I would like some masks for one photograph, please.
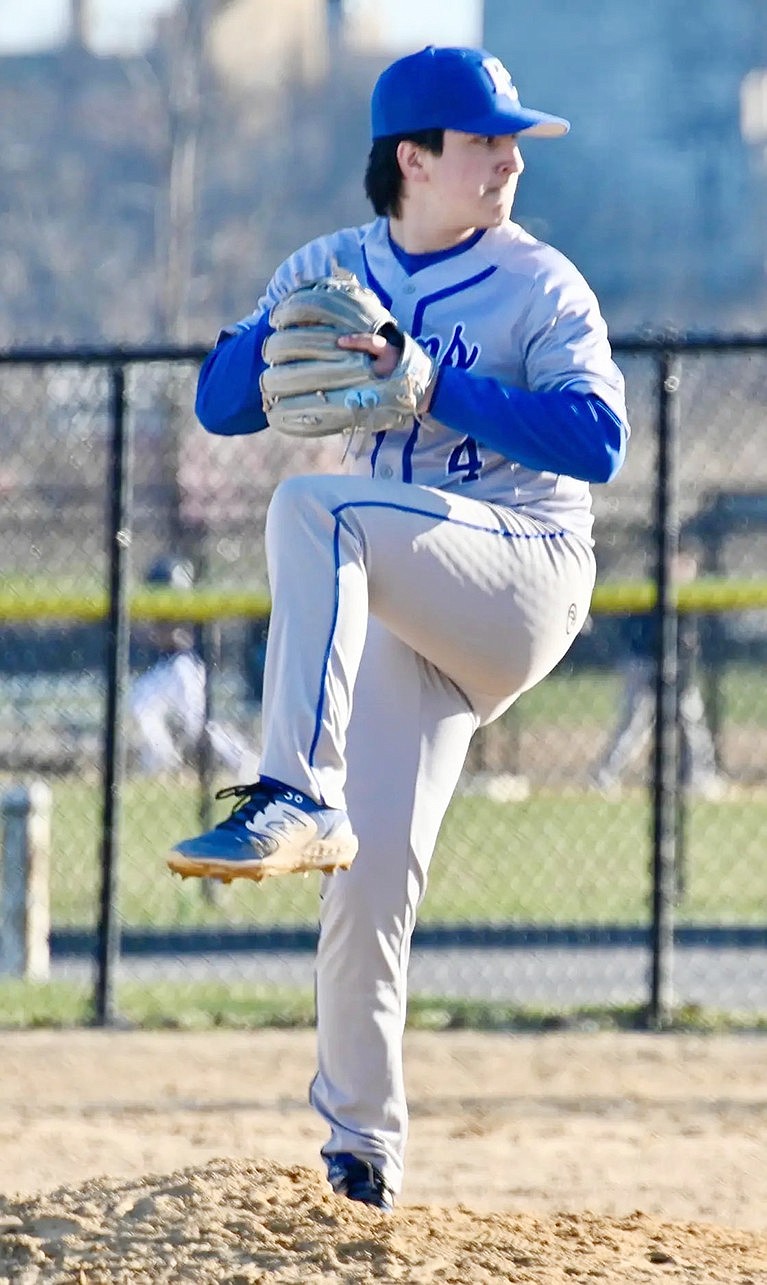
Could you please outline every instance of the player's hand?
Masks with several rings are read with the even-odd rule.
[[[398,363],[401,355],[401,350],[389,342],[381,334],[357,333],[356,334],[342,335],[337,340],[337,347],[367,353],[373,360],[373,369],[376,376],[382,378],[388,377],[394,370]]]
[[[367,353],[373,360],[373,371],[376,377],[386,378],[394,371],[401,357],[401,348],[387,341],[382,334],[359,333],[339,336],[337,343],[338,347]],[[427,390],[425,397],[422,401],[419,409],[422,415],[428,412],[431,400],[431,390]]]

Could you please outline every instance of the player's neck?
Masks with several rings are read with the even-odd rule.
[[[450,249],[470,239],[476,233],[476,228],[456,228],[445,225],[437,225],[432,221],[422,221],[412,216],[403,218],[389,218],[389,233],[396,244],[408,254],[428,254]]]

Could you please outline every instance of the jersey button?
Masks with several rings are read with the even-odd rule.
[[[388,465],[383,465],[380,471],[381,478],[385,479],[389,479],[393,476],[393,472],[392,468]]]
[[[415,293],[417,288],[412,284],[408,284],[403,287],[403,293],[407,295],[411,295]]]

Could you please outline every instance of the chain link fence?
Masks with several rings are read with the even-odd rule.
[[[6,355],[0,367],[0,403],[5,447],[0,465],[0,781],[3,791],[42,779],[51,789],[51,979],[86,992],[99,970],[106,915],[121,982],[310,991],[319,888],[314,878],[222,886],[174,879],[164,867],[168,847],[224,813],[212,793],[259,754],[260,683],[268,605],[263,539],[265,506],[282,475],[339,466],[336,445],[283,442],[270,434],[231,440],[206,435],[192,418],[198,351]],[[588,626],[558,670],[476,738],[439,841],[412,959],[413,998],[498,1003],[559,1019],[578,1010],[647,1005],[651,985],[657,834],[655,700],[658,660],[651,608],[659,545],[659,354],[627,340],[615,353],[626,375],[633,434],[627,465],[614,484],[595,490],[598,586]],[[748,349],[677,348],[679,560],[678,778],[674,792],[674,1004],[751,1021],[767,1012],[767,700],[763,678],[767,647],[767,341],[751,340]],[[133,694],[181,629],[202,664],[200,725],[170,719],[175,758],[152,765],[142,751],[142,728]],[[126,681],[116,694],[119,719],[116,775],[109,781],[110,637],[109,592],[114,589],[115,370],[125,419],[129,509],[120,543],[120,573],[131,604]],[[192,568],[194,589],[158,600],[146,579],[149,569],[167,554]]]

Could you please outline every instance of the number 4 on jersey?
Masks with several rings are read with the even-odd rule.
[[[462,483],[472,482],[477,480],[481,472],[483,462],[478,451],[477,443],[473,437],[469,436],[459,442],[449,456],[447,470],[449,474],[461,472],[466,475],[460,479]]]

